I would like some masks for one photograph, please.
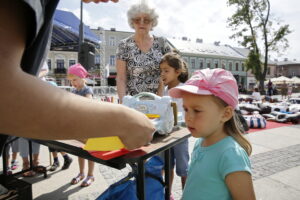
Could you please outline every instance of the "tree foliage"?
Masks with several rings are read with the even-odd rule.
[[[240,44],[246,48],[250,50],[248,57],[246,61],[246,68],[254,74],[256,79],[260,82],[260,90],[263,91],[264,89],[264,81],[267,73],[268,67],[268,60],[270,51],[278,52],[285,50],[289,46],[286,37],[291,31],[288,25],[280,25],[280,21],[277,19],[271,17],[270,10],[271,8],[269,0],[228,0],[228,5],[236,8],[235,12],[228,20],[229,28],[230,26],[235,33],[229,38],[237,39]]]

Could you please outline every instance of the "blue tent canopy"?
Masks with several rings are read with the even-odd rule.
[[[60,10],[56,10],[54,16],[53,25],[53,29],[51,41],[51,46],[54,47],[64,46],[71,45],[78,45],[79,39],[79,31],[80,19],[79,19],[71,12]],[[84,36],[84,40],[90,42],[97,44],[101,42],[100,41],[94,33],[90,30],[88,26],[84,25],[83,28]]]

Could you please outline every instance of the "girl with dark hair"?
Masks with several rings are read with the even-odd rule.
[[[164,95],[168,95],[168,90],[177,86],[183,85],[188,78],[188,72],[187,65],[185,62],[177,52],[169,52],[163,56],[160,65],[161,77],[162,81],[165,86],[164,91]],[[187,176],[189,158],[188,145],[188,139],[179,144],[171,148],[171,166],[173,170],[176,163],[176,174],[181,177],[182,187],[183,189],[185,184]],[[179,123],[184,121],[183,113],[182,99],[175,98],[171,99],[177,104],[178,111],[178,121]],[[171,178],[170,183],[171,181],[170,189],[171,189],[174,176],[174,171],[172,170],[171,174]],[[170,199],[173,199],[172,194]]]

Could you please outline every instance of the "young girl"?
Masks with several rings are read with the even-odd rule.
[[[186,184],[184,190],[182,199],[187,200],[216,199],[220,200],[224,199],[255,199],[255,197],[251,175],[250,162],[248,157],[251,153],[251,144],[243,137],[233,110],[238,105],[238,88],[235,79],[231,73],[222,69],[204,69],[195,73],[183,86],[179,86],[170,90],[169,95],[175,98],[183,98],[183,105],[185,112],[185,121],[188,128],[191,132],[192,136],[199,138],[196,142],[193,151]]]
[[[89,98],[92,98],[93,92],[91,88],[87,86],[86,86],[84,78],[86,78],[87,74],[88,74],[84,67],[78,63],[78,64],[73,65],[68,69],[68,73],[67,77],[71,84],[74,88],[74,90],[72,90],[72,93]],[[94,162],[90,161],[88,161],[88,173],[86,179],[82,182],[81,187],[86,187],[90,185],[95,179],[93,175],[94,167]],[[71,183],[72,185],[76,184],[85,178],[84,171],[85,163],[85,159],[78,157],[79,167],[80,172],[79,173],[76,177],[72,179]]]
[[[188,72],[186,64],[179,54],[174,52],[170,52],[163,56],[160,64],[161,78],[165,86],[164,95],[167,96],[168,94],[168,90],[177,86],[181,86],[188,78]],[[185,141],[175,146],[171,150],[171,166],[173,169],[176,162],[176,174],[181,177],[182,189],[184,186],[186,181],[189,158],[188,145],[188,140],[186,139]],[[178,113],[183,114],[182,101],[181,99],[172,99],[177,103]],[[172,188],[172,184],[174,176],[174,170],[172,170],[171,174],[171,178],[170,183],[171,181],[170,189]],[[173,198],[171,195],[171,199]]]

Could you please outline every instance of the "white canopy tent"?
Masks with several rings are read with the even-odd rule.
[[[290,79],[293,80],[293,83],[298,84],[300,84],[300,78],[299,78],[295,76]]]
[[[294,83],[294,80],[291,79],[283,76],[279,76],[281,77],[273,78],[271,79],[272,83],[277,84],[283,84],[285,81],[286,84],[293,83]]]

